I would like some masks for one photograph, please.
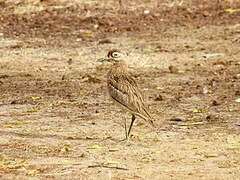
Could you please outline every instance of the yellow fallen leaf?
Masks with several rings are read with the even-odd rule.
[[[163,149],[162,150],[158,150],[154,153],[160,153],[165,152],[167,151]]]
[[[180,129],[188,129],[188,127],[186,126],[179,126]]]
[[[110,160],[108,160],[104,162],[104,165],[113,164],[117,164],[121,163],[116,161]]]
[[[34,100],[40,99],[40,97],[30,97]]]
[[[85,31],[82,33],[87,34],[92,34],[94,32],[90,31]]]
[[[52,130],[53,128],[46,127],[45,129],[45,127],[41,127],[40,130],[45,131]]]
[[[38,112],[38,110],[33,108],[34,109],[30,109],[26,111],[32,113],[34,112]]]
[[[132,133],[132,136],[136,137],[143,136],[145,134],[142,132],[134,132],[136,133]]]
[[[49,107],[51,107],[55,104],[51,103],[39,102],[38,101],[38,105],[45,105]]]
[[[57,104],[68,104],[68,102],[64,101],[58,101]]]
[[[156,142],[161,142],[162,140],[162,139],[158,137],[153,140]]]
[[[37,170],[31,170],[27,172],[27,175],[33,175],[37,173]]]
[[[153,158],[149,156],[150,157],[144,157],[140,160],[143,162],[149,162],[153,161]]]
[[[105,148],[103,146],[95,145],[91,145],[93,146],[89,146],[88,149],[96,149]]]
[[[17,165],[25,163],[27,160],[21,160],[19,161],[15,161],[10,164],[14,165]]]
[[[27,122],[23,121],[19,121],[15,122],[16,125],[20,125],[27,124]]]
[[[202,111],[200,110],[195,109],[191,111],[194,113],[202,113]]]
[[[5,164],[5,160],[0,160],[0,165],[4,165]]]
[[[159,90],[164,90],[164,88],[162,87],[157,87],[154,89]]]
[[[234,9],[230,8],[229,8],[228,9],[224,9],[224,12],[231,12],[229,13],[234,12]]]
[[[98,24],[94,24],[93,28],[94,27],[96,29],[98,29],[100,25]]]
[[[48,107],[53,107],[55,105],[52,103],[46,103]]]
[[[218,168],[231,168],[233,166],[229,163],[223,163],[219,165],[218,164]]]
[[[229,9],[224,9],[224,12],[227,12],[231,13],[235,12],[240,11],[240,9],[227,8]]]
[[[69,99],[69,102],[74,102],[78,100],[75,99]]]
[[[108,152],[113,152],[121,150],[117,148],[112,148],[108,150],[110,151]]]
[[[106,135],[105,134],[104,139],[109,139],[113,137],[110,135]]]
[[[0,158],[1,158],[7,155],[4,155],[6,154],[1,153],[0,154]]]
[[[25,53],[26,55],[31,54],[33,54],[33,51],[29,50],[25,51]]]
[[[70,150],[68,146],[66,145],[65,145],[59,150],[62,152],[68,152]]]
[[[191,148],[193,149],[199,149],[201,147],[197,145],[196,145]]]
[[[141,126],[145,124],[146,123],[140,122],[135,124],[137,125],[135,126]]]
[[[116,111],[119,112],[124,112],[124,110],[119,108],[117,108]]]
[[[64,159],[65,160],[61,160],[61,162],[66,164],[71,163],[72,163],[72,161]]]
[[[70,29],[70,27],[69,26],[61,25],[56,25],[57,28],[66,29]]]
[[[203,119],[193,118],[187,118],[188,121],[203,121]]]
[[[85,91],[79,91],[79,95],[86,95],[89,94]]]
[[[215,130],[220,130],[225,128],[223,127],[213,127],[210,129]]]
[[[228,146],[228,148],[226,149],[233,150],[239,150],[240,148],[240,146],[236,145],[231,145],[233,146]]]
[[[78,53],[78,56],[84,56],[85,54],[86,53],[82,51]]]
[[[5,125],[2,127],[9,128],[14,128],[16,126],[9,125]]]
[[[32,2],[32,5],[36,5],[40,4],[40,1],[36,1]]]
[[[188,129],[196,129],[198,127],[194,126],[187,126]]]
[[[136,169],[143,169],[145,167],[143,166],[139,165],[141,166],[136,166]]]
[[[148,170],[142,169],[139,171],[143,174],[149,174],[150,172]]]
[[[50,147],[46,146],[41,146],[37,148],[40,150],[42,150],[50,152],[53,151]]]
[[[220,155],[216,154],[204,154],[204,157],[207,158],[218,157]]]
[[[178,128],[183,129],[196,129],[198,127],[192,126],[181,126]]]
[[[240,144],[240,140],[236,140],[228,138],[227,141],[227,143],[232,144]]]
[[[14,13],[21,13],[23,11],[22,8],[17,7],[14,9]]]

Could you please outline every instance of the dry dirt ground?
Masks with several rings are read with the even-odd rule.
[[[206,1],[199,0],[177,1],[162,0],[156,1],[115,1],[111,0],[91,1],[69,1],[37,0],[21,1],[14,0],[5,1],[1,0],[0,5],[0,132],[0,179],[8,180],[13,179],[119,179],[180,179],[240,180],[240,174],[240,12],[235,9],[240,8],[239,1]],[[106,72],[109,65],[96,62],[99,57],[105,56],[108,50],[114,48],[128,52],[127,61],[131,72],[139,84],[144,94],[151,113],[156,120],[157,130],[152,129],[141,119],[136,120],[130,141],[121,141],[124,137],[123,118],[130,118],[109,100],[106,91]]]

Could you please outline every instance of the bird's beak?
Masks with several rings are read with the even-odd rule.
[[[96,60],[98,61],[96,62],[108,62],[109,60],[109,58],[101,58]]]
[[[103,58],[99,58],[101,59],[97,59],[97,62],[104,62],[106,60]]]

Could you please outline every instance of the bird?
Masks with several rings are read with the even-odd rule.
[[[145,105],[143,96],[139,88],[139,87],[134,78],[132,78],[128,72],[124,57],[126,55],[120,51],[116,49],[112,49],[107,53],[107,57],[105,58],[98,59],[98,61],[102,62],[107,61],[111,63],[112,64],[107,74],[107,85],[108,93],[112,100],[122,107],[124,109],[131,113],[132,116],[130,125],[127,131],[127,127],[126,118],[125,121],[125,132],[126,138],[127,140],[130,136],[131,130],[133,125],[136,118],[136,116],[141,118],[151,125],[152,127],[156,127],[154,123],[154,120],[148,112],[148,111]]]

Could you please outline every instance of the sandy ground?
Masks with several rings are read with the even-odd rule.
[[[50,0],[36,1],[0,1],[1,20],[0,29],[0,167],[0,179],[104,179],[184,179],[239,180],[240,173],[240,35],[239,12],[233,10],[240,7],[239,1],[136,1],[54,1]],[[96,59],[106,55],[107,51],[116,48],[128,53],[127,62],[130,70],[143,92],[151,113],[156,120],[157,129],[151,129],[145,122],[138,118],[132,130],[132,138],[128,141],[121,141],[124,137],[123,119],[132,117],[113,104],[107,96],[106,85],[106,74],[109,64],[96,63]]]

